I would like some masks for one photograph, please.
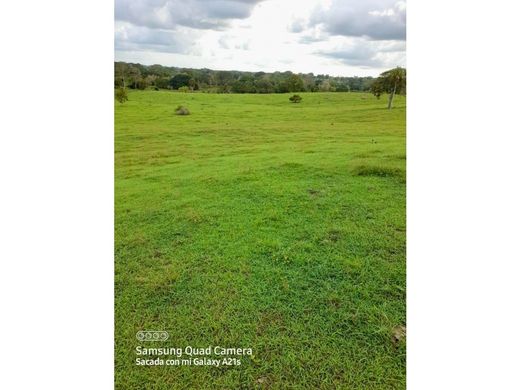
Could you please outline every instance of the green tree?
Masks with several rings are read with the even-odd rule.
[[[135,89],[139,87],[139,84],[142,78],[140,70],[137,66],[129,65],[127,69],[127,71],[128,85],[130,88]]]
[[[126,85],[125,84],[127,65],[126,63],[118,62],[116,62],[115,65],[114,70],[115,86],[118,87],[123,87],[123,89]]]
[[[232,92],[239,93],[256,93],[256,90],[254,82],[255,82],[254,77],[250,75],[243,75],[245,76],[241,76],[239,80],[237,80],[232,84],[231,89],[232,87]]]
[[[371,84],[371,93],[379,99],[382,93],[389,93],[389,99],[387,108],[391,109],[393,104],[393,100],[396,94],[404,94],[406,90],[406,69],[398,67],[384,72]]]
[[[270,93],[274,92],[274,87],[271,81],[264,77],[260,79],[254,81],[255,88],[258,93]]]
[[[134,83],[134,87],[135,89],[144,90],[150,85],[148,79],[146,78],[141,77],[141,78],[135,80]]]
[[[181,87],[185,86],[189,87],[190,85],[191,76],[185,73],[179,73],[172,77],[170,81],[170,86],[171,84],[172,89],[177,89]]]
[[[300,92],[305,90],[304,85],[303,79],[298,75],[294,74],[291,74],[287,80],[287,88],[289,92]]]
[[[155,85],[159,88],[166,89],[170,87],[170,79],[166,78],[157,78],[155,81]]]
[[[198,89],[198,84],[194,78],[193,77],[189,79],[188,84],[189,87],[191,91]]]
[[[118,102],[122,104],[127,101],[128,101],[128,95],[125,87],[120,87],[116,90],[115,95],[115,97]]]
[[[115,85],[118,87],[126,88],[127,85],[131,88],[136,88],[136,81],[141,80],[141,74],[139,68],[130,64],[125,63],[121,62],[117,62],[115,65]]]
[[[331,83],[329,79],[326,79],[322,81],[319,86],[319,91],[324,92],[328,92],[335,91],[335,88]]]

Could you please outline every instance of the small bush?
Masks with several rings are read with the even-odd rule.
[[[294,103],[300,103],[302,99],[302,97],[298,95],[294,95],[288,99],[290,100],[290,101]]]
[[[122,104],[127,101],[128,101],[128,96],[127,92],[125,88],[120,87],[120,88],[117,89],[115,93],[115,97],[118,102]]]
[[[152,89],[154,89],[154,91],[159,91],[160,89],[156,86]]]
[[[179,87],[178,90],[180,92],[186,93],[190,91],[189,87],[187,86],[181,86],[183,87]]]
[[[175,114],[180,115],[190,115],[190,111],[186,107],[182,106],[178,106],[175,111]]]

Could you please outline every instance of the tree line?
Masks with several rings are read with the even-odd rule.
[[[169,89],[189,91],[197,90],[206,92],[225,93],[276,93],[299,92],[331,92],[370,91],[375,79],[371,77],[339,77],[320,74],[316,75],[312,73],[275,72],[271,73],[264,72],[222,71],[207,69],[201,69],[170,67],[159,65],[145,65],[133,63],[115,62],[115,74],[114,83],[116,88],[147,89]]]

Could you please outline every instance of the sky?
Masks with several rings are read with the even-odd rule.
[[[224,70],[259,71],[269,72],[290,70],[299,73],[327,74],[337,76],[376,76],[385,70],[398,66],[406,66],[406,2],[394,0],[115,0],[115,61],[135,62],[148,65],[155,64],[170,66]]]

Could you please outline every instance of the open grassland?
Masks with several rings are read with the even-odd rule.
[[[181,93],[166,91],[130,92],[128,103],[115,105],[115,249],[116,389],[405,389],[405,343],[392,338],[396,328],[405,324],[405,98],[397,96],[394,109],[386,110],[386,99],[377,100],[367,93],[302,93],[303,101],[299,104],[289,103],[288,94],[256,95]],[[239,367],[136,367],[135,346],[253,347],[254,357],[242,357]],[[171,339],[163,343],[139,343],[135,337],[137,330],[168,330]],[[173,115],[178,104],[188,106],[191,116]]]

